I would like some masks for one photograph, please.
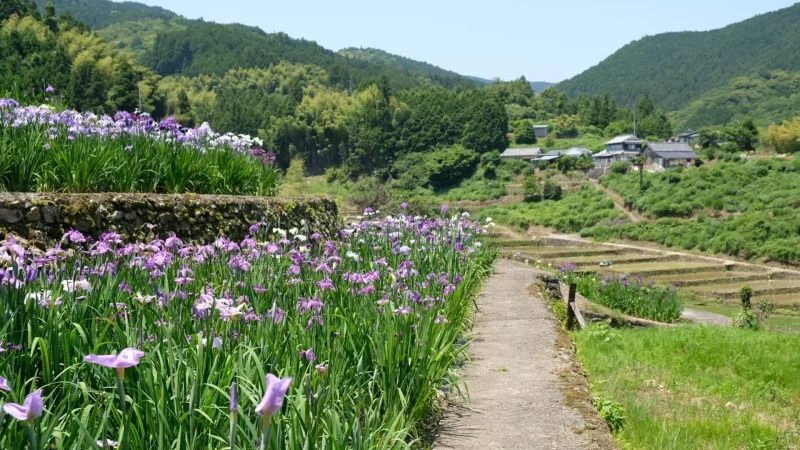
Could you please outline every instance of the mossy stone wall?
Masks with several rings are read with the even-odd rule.
[[[112,228],[128,241],[145,240],[156,234],[163,237],[173,233],[183,240],[195,242],[209,242],[222,234],[234,240],[243,238],[253,223],[266,223],[269,229],[277,227],[285,229],[296,227],[303,233],[319,232],[330,237],[340,229],[340,220],[335,202],[327,199],[288,199],[242,196],[147,194],[58,194],[36,193],[1,193],[0,198],[0,240],[12,233],[39,247],[51,246],[60,240],[66,231],[74,228],[95,238]]]

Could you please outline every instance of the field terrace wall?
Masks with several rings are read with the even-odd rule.
[[[318,232],[327,237],[333,236],[341,228],[336,202],[326,199],[289,199],[243,196],[147,194],[121,194],[115,193],[91,194],[4,193],[0,193],[0,241],[10,234],[23,238],[30,244],[42,248],[55,245],[69,229],[76,229],[94,238],[113,228],[127,241],[145,240],[157,235],[163,237],[173,233],[183,240],[194,242],[210,242],[222,234],[232,239],[243,239],[252,224],[265,223],[270,230],[276,227],[284,229],[297,228],[301,234],[309,235]]]

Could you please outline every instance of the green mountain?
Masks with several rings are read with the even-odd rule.
[[[529,83],[534,91],[534,92],[539,93],[549,87],[553,85],[554,83],[542,81],[531,81],[533,82],[529,82]]]
[[[327,71],[333,84],[342,86],[357,85],[362,82],[375,82],[378,78],[386,77],[394,89],[404,89],[432,82],[451,88],[457,86],[474,87],[474,82],[456,74],[449,76],[433,76],[428,73],[411,70],[379,62],[365,60],[344,56],[320,46],[316,42],[293,38],[283,33],[266,33],[259,28],[235,24],[221,24],[199,21],[184,21],[185,28],[168,30],[157,35],[151,49],[146,52],[143,61],[161,75],[175,75],[196,76],[202,74],[223,74],[231,69],[240,68],[267,67],[282,61],[320,66]]]
[[[534,81],[529,83],[534,92],[539,93],[549,87],[554,85],[554,83],[543,81]],[[472,76],[467,77],[475,81],[480,85],[486,85],[494,83],[495,80],[493,80]]]
[[[680,110],[670,114],[671,119],[678,129],[691,128],[695,129],[708,125],[724,125],[734,121],[750,118],[758,125],[764,126],[800,115],[800,73],[793,73],[782,71],[774,71],[751,76],[737,77],[725,86],[712,89]]]
[[[120,48],[127,49],[134,53],[139,61],[144,63],[161,75],[177,75],[196,76],[202,74],[223,74],[231,69],[244,68],[267,67],[282,61],[320,66],[328,72],[333,84],[344,86],[357,85],[363,82],[373,82],[385,76],[394,89],[404,89],[432,82],[450,88],[458,86],[475,87],[476,83],[468,78],[432,65],[372,49],[362,50],[350,49],[343,54],[326,49],[314,42],[290,37],[284,33],[267,33],[259,28],[235,24],[220,24],[198,20],[188,20],[168,10],[133,2],[117,2],[106,0],[53,0],[57,13],[69,13],[95,30],[106,40]],[[35,0],[42,10],[47,0]]]
[[[420,73],[432,77],[444,78],[453,77],[463,77],[459,74],[428,63],[414,60],[401,56],[392,54],[379,49],[350,47],[339,51],[338,54],[351,58],[371,62],[389,65],[399,70]]]
[[[621,104],[629,104],[647,93],[659,107],[669,110],[680,109],[709,90],[728,85],[734,78],[774,70],[800,71],[800,3],[787,8],[764,14],[713,31],[669,33],[646,37],[628,44],[597,65],[570,79],[556,85],[569,95],[574,96],[584,93],[592,95],[607,93]]]
[[[140,3],[127,1],[117,2],[106,0],[51,0],[55,6],[58,13],[68,12],[80,21],[88,25],[94,30],[102,29],[116,23],[146,19],[169,20],[180,17],[173,12],[157,6],[150,6]],[[36,0],[37,4],[42,11],[48,0]]]

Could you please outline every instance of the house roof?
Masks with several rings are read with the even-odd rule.
[[[551,150],[544,154],[544,156],[554,156],[558,157],[566,155],[569,156],[573,156],[578,157],[592,153],[591,151],[585,148],[579,147],[572,147],[574,148],[563,150]]]
[[[566,152],[565,155],[574,156],[578,156],[578,157],[589,154],[589,155],[593,153],[589,150],[585,148],[581,147],[573,147]]]
[[[637,151],[625,150],[606,150],[593,154],[593,158],[611,158],[615,156],[621,155],[628,156],[639,156],[641,153]]]
[[[648,144],[647,148],[659,157],[666,159],[697,159],[698,156],[687,143],[680,142],[654,142]]]
[[[549,161],[557,159],[563,155],[553,155],[547,154],[534,159],[534,161]]]
[[[699,135],[699,133],[700,132],[689,129],[684,132],[678,135],[678,137],[689,137],[697,135]]]
[[[607,145],[620,144],[627,143],[644,143],[645,141],[639,138],[634,135],[624,135],[622,136],[618,136],[609,141],[604,144]]]
[[[540,148],[509,148],[504,151],[501,155],[501,157],[531,157],[538,156],[542,153]]]
[[[535,129],[539,128],[543,128],[547,129],[548,127],[548,125],[534,125],[533,128]]]

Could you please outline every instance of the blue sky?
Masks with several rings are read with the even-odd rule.
[[[558,81],[574,76],[596,64],[627,43],[645,36],[670,31],[694,31],[714,29],[763,13],[790,6],[795,0],[559,0],[537,1],[507,0],[460,1],[414,0],[387,2],[360,0],[294,0],[270,1],[248,0],[139,0],[147,4],[162,6],[185,16],[223,23],[235,22],[257,26],[268,32],[278,31],[315,41],[326,48],[337,50],[347,47],[374,47],[464,74],[490,78],[512,79],[524,74],[529,81]]]

